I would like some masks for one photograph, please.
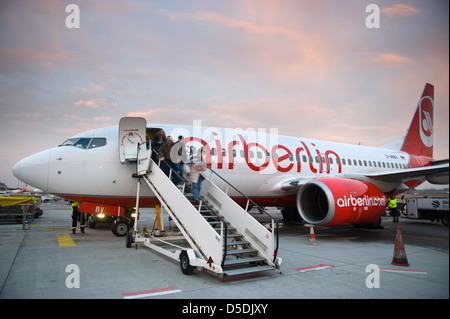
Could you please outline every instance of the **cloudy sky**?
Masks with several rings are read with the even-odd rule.
[[[74,134],[97,127],[117,125],[122,116],[144,116],[148,122],[186,124],[199,119],[203,125],[233,128],[276,128],[283,134],[374,146],[381,146],[399,139],[404,135],[426,81],[435,85],[435,158],[449,158],[449,2],[444,0],[399,1],[325,0],[308,1],[294,0],[255,0],[123,1],[1,0],[0,8],[0,181],[12,187],[18,184],[10,170],[18,160],[33,153],[55,146]],[[80,10],[80,28],[66,28],[66,5],[76,3]],[[380,7],[380,28],[366,28],[367,7],[372,2]]]

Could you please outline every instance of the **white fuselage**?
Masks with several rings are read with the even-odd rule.
[[[338,177],[364,179],[364,175],[387,171],[406,169],[410,164],[410,155],[404,152],[386,149],[284,136],[262,132],[243,131],[205,127],[157,124],[147,127],[164,129],[167,135],[173,137],[175,141],[179,135],[183,136],[187,148],[195,153],[199,147],[204,147],[208,166],[246,195],[255,199],[278,199],[281,207],[284,199],[291,201],[296,194],[290,191],[286,181],[315,179],[321,177]],[[88,148],[80,148],[73,146],[60,146],[35,154],[17,163],[13,171],[18,178],[46,192],[81,201],[102,201],[106,203],[124,206],[131,206],[136,195],[136,179],[131,177],[136,171],[136,163],[121,164],[119,157],[118,126],[93,130],[79,134],[73,137],[98,138],[106,138],[106,144],[100,147]],[[400,183],[374,182],[384,192],[389,192],[395,189]],[[141,198],[155,198],[149,189],[142,189]],[[239,197],[237,193],[230,189],[230,196]],[[217,179],[216,183],[226,189],[226,185]]]

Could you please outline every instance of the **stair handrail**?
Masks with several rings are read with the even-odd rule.
[[[276,247],[274,251],[274,257],[273,262],[277,261],[276,260],[278,250],[279,246],[279,225],[277,220],[273,217],[263,208],[256,203],[250,198],[240,191],[234,186],[219,174],[209,167],[207,167],[208,169],[218,177],[242,196],[247,199],[247,201],[251,203],[256,207],[257,207],[260,212],[265,214],[266,215],[275,223],[276,227],[275,233],[276,237]]]
[[[152,153],[154,152],[157,156],[158,160],[157,166],[161,168],[161,162],[165,165],[170,169],[169,173],[169,177],[172,173],[175,173],[180,180],[185,184],[186,184],[190,185],[191,191],[196,194],[200,199],[201,197],[200,193],[195,190],[191,187],[192,185],[184,176],[180,176],[176,171],[172,169],[169,164],[164,161],[160,160],[160,155],[153,149],[151,149]],[[224,220],[222,216],[218,215],[216,215],[220,220],[222,223],[224,227],[224,239],[223,252],[221,266],[223,268],[227,254],[227,235],[228,229],[226,221]],[[212,211],[214,211],[212,207],[206,202],[201,204],[204,205],[209,209]],[[140,146],[146,143],[138,143],[138,151]]]

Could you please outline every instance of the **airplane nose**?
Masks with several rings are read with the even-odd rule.
[[[48,187],[48,181],[49,159],[50,151],[44,151],[30,156],[23,159],[16,163],[12,170],[14,176],[23,182],[27,183],[27,184],[40,189],[46,191]]]

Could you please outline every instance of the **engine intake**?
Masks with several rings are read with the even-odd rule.
[[[377,221],[384,213],[387,202],[383,192],[372,183],[343,178],[330,178],[332,177],[313,180],[303,185],[298,192],[297,197],[297,207],[302,219],[309,223],[317,225],[365,224]]]

